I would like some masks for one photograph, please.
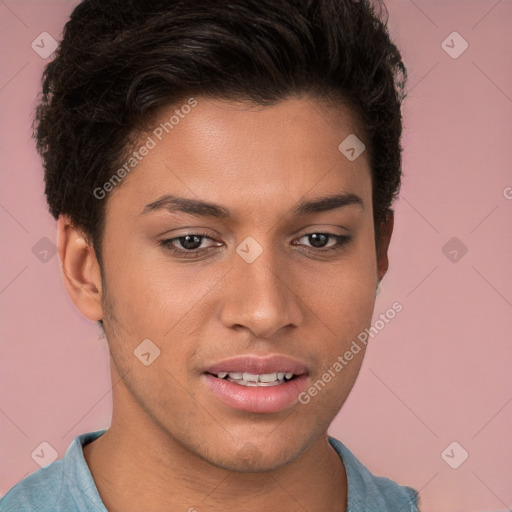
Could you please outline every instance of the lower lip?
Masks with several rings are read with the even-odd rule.
[[[305,389],[308,379],[307,375],[303,375],[296,377],[292,380],[279,385],[261,387],[240,385],[223,379],[220,379],[210,374],[205,374],[206,382],[210,389],[219,400],[230,407],[248,412],[265,413],[274,413],[286,409],[298,401],[299,394]]]

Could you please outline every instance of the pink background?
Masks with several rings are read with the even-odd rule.
[[[372,340],[357,384],[329,432],[343,441],[373,471],[420,490],[423,512],[502,511],[512,509],[512,269],[511,260],[512,238],[512,1],[468,1],[388,0],[390,32],[402,51],[409,73],[409,96],[404,105],[404,181],[401,198],[396,204],[396,227],[391,249],[391,266],[376,304],[376,317],[398,300],[404,309]],[[30,47],[33,40],[45,31],[58,40],[65,21],[76,1],[6,1],[0,4],[1,54],[0,69],[1,161],[0,190],[1,251],[0,300],[1,315],[0,388],[0,496],[27,474],[39,469],[30,454],[43,441],[49,442],[62,458],[73,437],[110,425],[111,401],[107,346],[97,326],[82,318],[68,298],[61,281],[58,255],[43,264],[31,250],[43,236],[56,243],[56,224],[46,210],[42,169],[31,139],[31,117],[45,60]],[[453,470],[440,455],[454,440],[470,454],[466,462]],[[470,44],[467,50],[455,60],[440,45],[455,30]],[[455,236],[469,249],[459,261],[451,262],[441,249]],[[460,39],[448,44],[460,49]]]

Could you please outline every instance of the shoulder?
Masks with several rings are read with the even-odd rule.
[[[0,501],[0,512],[73,512],[98,510],[102,512],[106,510],[101,502],[83,454],[82,448],[84,444],[102,435],[106,429],[80,435],[75,438],[69,446],[64,457],[44,467],[29,475],[12,487]]]
[[[341,441],[329,436],[328,438],[330,443],[342,459],[346,470],[348,483],[348,512],[355,512],[362,509],[368,512],[419,512],[419,492],[410,487],[400,485],[386,477],[376,476],[371,473]]]
[[[29,475],[12,487],[0,501],[0,512],[45,512],[56,511],[55,506],[62,488],[63,472],[63,460],[59,460]]]

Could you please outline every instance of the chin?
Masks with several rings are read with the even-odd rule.
[[[242,473],[262,473],[276,470],[296,460],[309,446],[308,441],[300,438],[293,439],[288,436],[280,436],[279,442],[272,442],[268,437],[257,440],[247,435],[247,440],[238,442],[239,447],[226,445],[222,448],[220,443],[213,443],[215,450],[207,449],[205,453],[196,450],[196,454],[212,465],[225,470]]]
[[[255,445],[249,444],[241,450],[234,453],[232,457],[220,456],[208,460],[209,463],[219,468],[233,472],[244,473],[263,473],[273,471],[293,461],[297,457],[288,457],[282,453],[267,453],[263,454]]]

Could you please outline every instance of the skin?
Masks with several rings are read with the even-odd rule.
[[[59,250],[67,292],[83,315],[94,322],[103,319],[110,350],[113,391],[112,426],[102,437],[84,447],[84,454],[104,504],[110,512],[181,510],[215,511],[309,510],[322,511],[346,510],[347,484],[344,465],[327,440],[327,430],[353,387],[363,359],[364,349],[305,406],[298,402],[278,413],[248,413],[225,406],[204,385],[204,366],[242,354],[283,354],[307,364],[311,385],[345,352],[358,334],[371,324],[377,284],[388,268],[387,250],[393,227],[392,215],[385,222],[378,251],[375,246],[370,169],[366,151],[351,163],[337,148],[351,132],[364,140],[356,120],[345,105],[327,105],[311,98],[293,97],[266,108],[199,96],[197,106],[174,127],[107,198],[108,205],[102,255],[104,280],[102,284],[100,268],[86,237],[65,215],[58,220]],[[162,210],[142,215],[143,208],[166,193],[213,202],[231,211],[232,219],[218,219]],[[298,201],[344,192],[360,196],[362,206],[356,204],[303,217],[294,216],[290,211]],[[162,240],[194,233],[207,233],[189,252],[211,247],[196,259],[180,257],[158,243]],[[162,351],[150,366],[144,366],[132,352],[147,337]],[[249,235],[264,249],[260,256],[249,265],[235,249]],[[307,235],[324,232],[353,237],[337,251],[322,253],[321,248],[337,244],[331,237],[317,244]],[[156,123],[168,119],[176,108],[173,104],[159,113]],[[171,247],[186,252],[187,246],[175,240]]]

